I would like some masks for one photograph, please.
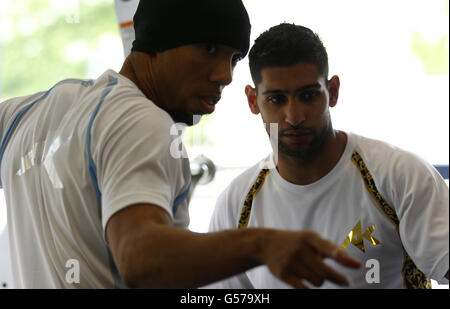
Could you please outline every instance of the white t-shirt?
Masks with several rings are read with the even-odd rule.
[[[174,123],[170,115],[147,99],[134,83],[109,69],[96,80],[64,80],[48,91],[9,100],[0,104],[0,135],[4,146],[1,150],[1,177],[7,204],[9,237],[14,285],[18,288],[59,288],[68,287],[91,288],[111,288],[120,286],[121,282],[115,275],[116,270],[105,240],[105,228],[108,221],[116,212],[130,205],[141,203],[155,204],[165,209],[178,227],[187,227],[189,221],[186,196],[190,185],[190,170],[187,155],[176,158],[170,152],[170,146],[181,146],[179,135],[171,135],[171,129]]]
[[[364,264],[359,270],[347,269],[327,258],[326,262],[348,276],[352,282],[351,288],[405,288],[402,272],[404,260],[403,247],[416,265],[425,275],[442,283],[448,282],[444,277],[449,268],[449,209],[448,188],[441,176],[434,168],[416,156],[412,154],[382,142],[347,133],[348,141],[344,152],[338,163],[326,176],[309,185],[295,185],[282,178],[276,169],[269,170],[261,189],[253,200],[248,227],[264,227],[291,230],[312,230],[346,250],[350,255],[360,260]],[[215,231],[237,228],[244,202],[261,170],[259,163],[236,178],[220,196],[211,220],[210,231]],[[289,288],[286,284],[272,275],[266,266],[259,266],[239,275],[211,285],[207,288]],[[368,189],[358,166],[363,160],[382,198],[395,212],[400,222],[397,230],[394,224]],[[425,284],[417,278],[416,269],[409,267],[405,275],[410,285]],[[337,288],[335,284],[326,281],[321,288]]]

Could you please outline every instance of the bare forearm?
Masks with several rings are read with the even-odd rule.
[[[322,260],[328,257],[347,267],[359,268],[361,264],[347,255],[334,244],[322,238],[313,231],[285,231],[261,228],[232,230],[206,234],[200,234],[173,227],[168,214],[155,205],[134,205],[120,211],[111,218],[106,228],[107,238],[115,261],[122,279],[128,287],[155,288],[193,288],[224,279],[264,263],[275,276],[294,287],[305,288],[302,279],[308,280],[319,287],[325,279],[341,285],[348,285],[348,279],[328,266]],[[315,273],[309,270],[316,269]]]
[[[197,287],[223,279],[261,264],[261,241],[266,229],[251,229],[227,231],[204,234],[195,233],[165,225],[151,225],[142,231],[136,239],[128,242],[130,246],[139,245],[133,248],[129,247],[126,251],[136,253],[126,259],[127,273],[131,275],[128,284],[132,287],[163,288],[176,288]]]

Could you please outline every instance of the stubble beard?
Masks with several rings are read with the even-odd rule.
[[[278,143],[278,150],[282,153],[287,156],[292,157],[299,159],[303,162],[308,162],[313,160],[317,155],[323,147],[328,134],[330,128],[330,124],[325,125],[318,134],[314,133],[314,137],[312,141],[306,149],[302,150],[295,150],[290,147],[286,144],[282,142],[279,136]]]

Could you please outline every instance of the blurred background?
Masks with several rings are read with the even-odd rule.
[[[329,55],[330,75],[339,75],[341,82],[340,98],[337,106],[331,110],[334,128],[386,141],[417,154],[432,164],[448,166],[449,158],[449,0],[381,0],[377,1],[359,0],[334,1],[330,0],[244,0],[252,25],[251,45],[258,35],[272,26],[286,21],[309,27],[321,37]],[[0,101],[48,89],[60,80],[68,78],[96,78],[109,68],[119,72],[129,47],[131,25],[127,23],[128,13],[120,7],[133,7],[135,0],[0,0]],[[191,160],[201,154],[211,159],[216,167],[215,178],[207,184],[197,186],[190,201],[191,231],[206,232],[216,199],[233,178],[268,154],[271,149],[260,117],[250,114],[243,91],[246,84],[252,84],[246,57],[235,69],[233,83],[226,88],[214,114],[203,118],[199,125],[186,130],[184,140]],[[2,191],[0,191],[0,287],[11,287],[6,223],[6,210]],[[448,285],[440,286],[433,282],[434,288],[448,288]]]

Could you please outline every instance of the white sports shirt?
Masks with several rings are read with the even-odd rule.
[[[364,266],[358,270],[350,270],[328,259],[327,263],[348,276],[352,280],[351,288],[430,288],[429,277],[441,283],[449,282],[443,278],[449,268],[449,189],[440,175],[434,168],[415,155],[382,142],[347,133],[348,141],[344,152],[338,163],[326,176],[309,185],[295,185],[282,178],[276,169],[262,171],[259,163],[236,178],[220,196],[211,220],[210,232],[241,227],[264,227],[291,230],[312,230],[339,246],[352,256],[360,260]],[[208,288],[288,288],[286,284],[272,275],[266,266],[260,266],[241,274],[208,286]],[[326,281],[321,288],[337,288],[335,284]]]
[[[181,139],[172,131],[174,123],[169,114],[147,99],[134,83],[112,70],[108,70],[96,80],[63,80],[48,91],[9,100],[0,104],[1,177],[7,204],[8,224],[13,277],[15,288],[112,288],[122,286],[105,239],[105,228],[108,221],[116,212],[130,205],[141,203],[155,204],[166,210],[177,227],[187,227],[189,218],[186,198],[190,183],[190,170],[187,156],[172,156],[169,147],[179,148]]]

